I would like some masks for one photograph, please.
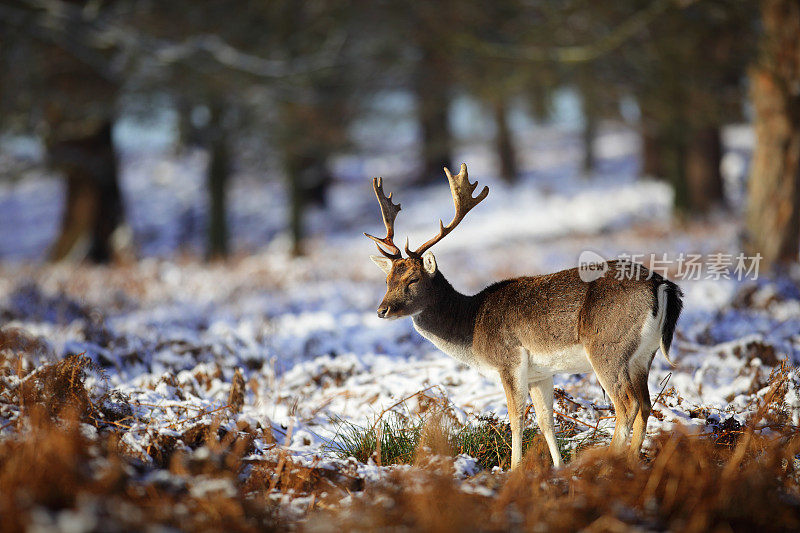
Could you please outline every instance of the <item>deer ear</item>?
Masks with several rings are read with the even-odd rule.
[[[370,255],[370,259],[387,275],[389,274],[392,268],[392,260],[388,258],[380,256],[374,255]]]
[[[432,275],[437,271],[437,266],[435,258],[432,252],[429,251],[424,254],[422,259],[424,268],[427,273]]]

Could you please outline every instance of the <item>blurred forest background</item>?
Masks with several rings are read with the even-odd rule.
[[[309,212],[325,208],[336,180],[368,180],[363,158],[379,151],[387,156],[384,174],[403,179],[406,187],[442,182],[441,166],[458,167],[454,152],[460,140],[455,109],[466,100],[482,119],[471,124],[493,155],[501,179],[511,184],[521,176],[519,132],[528,124],[548,123],[566,97],[576,110],[587,177],[595,166],[594,141],[602,125],[618,124],[635,129],[641,141],[640,175],[667,181],[674,189],[675,211],[688,218],[728,209],[741,213],[743,250],[764,255],[764,264],[777,265],[797,261],[800,244],[800,8],[795,0],[621,0],[616,2],[527,0],[401,2],[354,0],[185,1],[111,0],[104,1],[18,0],[0,4],[0,185],[22,183],[45,165],[63,182],[63,211],[37,213],[58,228],[47,252],[49,258],[108,262],[124,254],[141,255],[126,221],[131,209],[119,176],[124,151],[170,150],[204,179],[205,205],[184,215],[186,232],[202,234],[205,257],[216,258],[231,254],[230,193],[233,176],[248,175],[270,182],[286,202],[280,220],[292,252],[302,254]],[[726,195],[721,168],[723,127],[751,122],[755,138],[742,203]],[[3,232],[19,232],[18,222],[5,217]]]

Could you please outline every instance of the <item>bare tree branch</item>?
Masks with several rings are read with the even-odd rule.
[[[466,35],[461,35],[456,38],[456,44],[464,48],[478,52],[487,57],[514,61],[535,62],[582,63],[594,60],[616,50],[655,20],[660,15],[673,6],[683,10],[698,0],[654,0],[648,7],[632,15],[596,42],[585,45],[546,47],[518,46],[488,42]]]
[[[25,22],[33,21],[37,29],[37,37],[59,45],[97,70],[105,77],[113,77],[115,72],[122,71],[130,60],[153,60],[158,65],[182,64],[197,70],[202,70],[191,60],[201,53],[206,55],[225,68],[268,79],[279,79],[308,74],[336,66],[346,36],[340,32],[332,35],[322,43],[318,51],[313,54],[289,61],[269,59],[245,52],[231,45],[217,35],[207,34],[194,36],[182,42],[176,42],[151,36],[132,28],[101,19],[97,10],[87,10],[60,0],[25,0],[33,17]],[[0,9],[0,17],[18,26],[22,17],[11,8],[4,8]],[[116,60],[102,60],[98,52],[109,52],[118,54]]]

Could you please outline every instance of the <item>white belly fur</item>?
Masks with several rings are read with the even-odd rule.
[[[523,349],[523,356],[527,355],[528,359],[528,377],[529,381],[534,381],[552,376],[555,374],[574,374],[592,371],[592,367],[585,349],[582,345],[578,344],[560,350],[544,352],[537,352]]]
[[[551,352],[533,352],[523,349],[523,357],[527,356],[529,366],[528,371],[529,382],[563,373],[568,374],[590,372],[592,368],[585,350],[583,346],[578,344],[565,349]],[[431,342],[441,351],[457,360],[470,366],[488,378],[498,379],[498,369],[477,358],[469,347],[449,342],[446,340],[420,328],[416,328],[416,323],[414,328],[425,338]]]

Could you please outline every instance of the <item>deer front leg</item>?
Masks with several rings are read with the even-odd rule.
[[[564,465],[557,445],[554,428],[553,385],[553,378],[551,377],[535,382],[530,385],[530,393],[537,419],[537,424],[547,443],[555,467],[558,468]]]
[[[524,386],[525,380],[521,380],[520,370],[516,368],[516,371],[501,373],[501,379],[507,400],[507,404],[512,437],[511,469],[515,469],[520,464],[522,457],[522,445],[523,421],[526,399],[526,391]]]

